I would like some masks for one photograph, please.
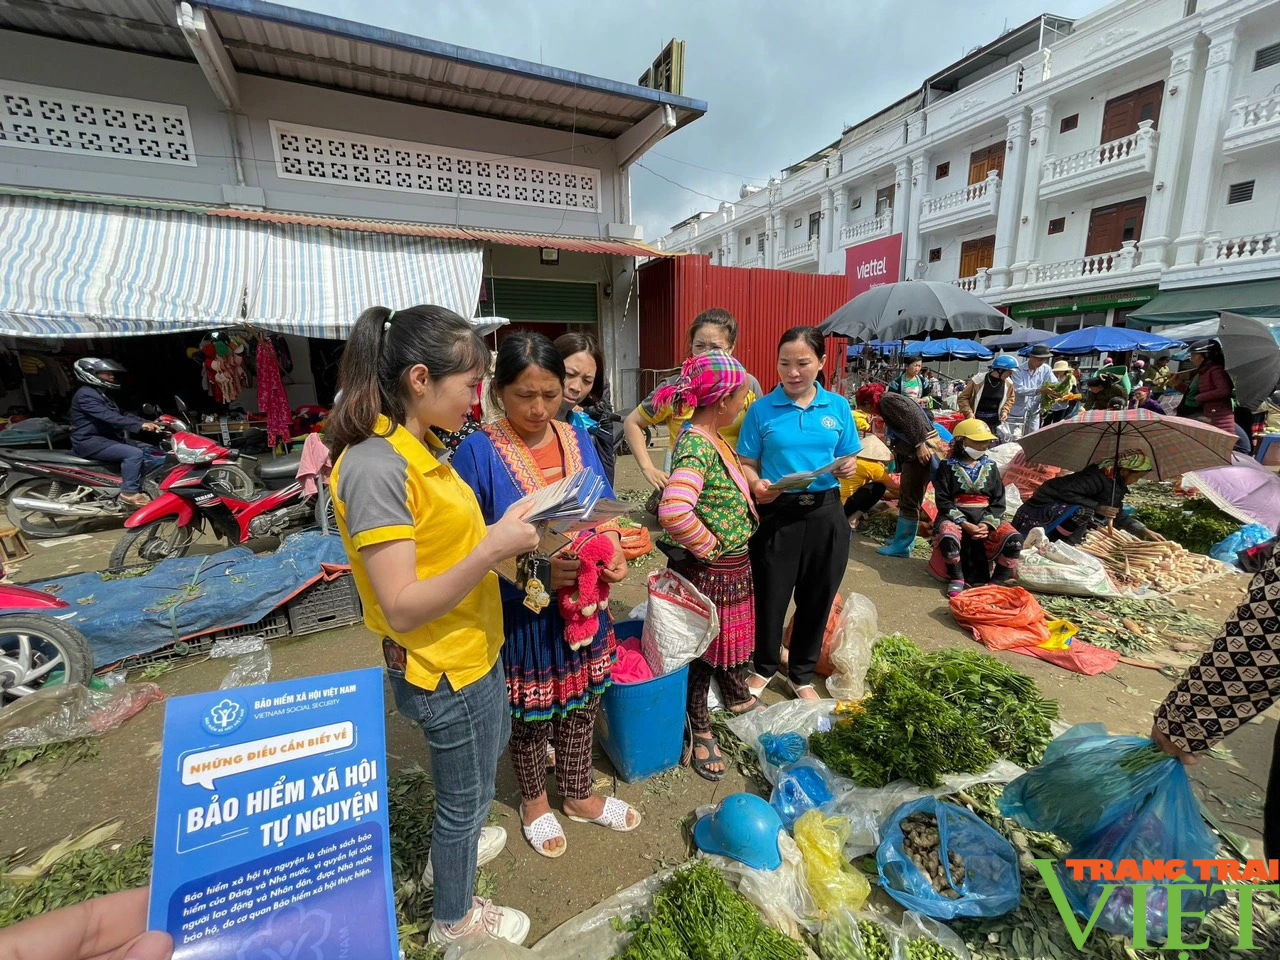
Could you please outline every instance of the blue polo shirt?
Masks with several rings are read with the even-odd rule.
[[[750,406],[741,428],[736,451],[741,457],[759,461],[761,478],[773,482],[788,474],[819,469],[839,458],[857,453],[861,445],[848,401],[843,397],[818,386],[816,395],[808,407],[802,407],[787,396],[779,384],[774,390]],[[814,493],[838,487],[839,480],[829,474],[816,479],[808,489]]]

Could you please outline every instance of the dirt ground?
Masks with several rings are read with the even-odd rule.
[[[688,824],[693,809],[750,786],[734,771],[714,785],[681,769],[646,783],[626,784],[615,779],[608,760],[597,750],[597,785],[639,807],[646,820],[638,831],[624,835],[562,820],[569,844],[566,856],[552,862],[536,855],[520,837],[516,783],[505,761],[500,767],[497,814],[512,838],[505,852],[486,869],[496,878],[498,901],[526,910],[533,917],[532,941],[580,911],[688,854]],[[69,764],[34,764],[20,769],[0,783],[0,860],[21,847],[40,852],[58,840],[108,819],[121,818],[125,824],[116,839],[128,841],[152,832],[163,707],[156,704],[102,740],[98,757]],[[902,631],[927,649],[971,645],[974,641],[954,626],[939,587],[925,572],[923,560],[880,558],[869,540],[855,536],[842,593],[862,593],[876,604],[881,632]],[[1085,678],[1029,657],[1000,652],[999,656],[1037,680],[1045,694],[1059,700],[1065,722],[1102,721],[1114,733],[1147,733],[1154,708],[1173,683],[1159,672],[1121,664],[1109,674]],[[1277,719],[1275,710],[1235,734],[1221,753],[1191,769],[1192,776],[1209,809],[1260,856],[1261,808]],[[379,648],[363,628],[346,628],[273,644],[273,681],[379,664]],[[13,579],[26,582],[78,570],[102,569],[118,532],[107,531],[66,542],[33,545],[33,557],[21,564]],[[217,688],[229,665],[203,659],[170,671],[157,680],[167,697]],[[1223,620],[1238,601],[1248,580],[1230,575],[1178,599],[1180,605],[1194,604],[1201,616]],[[395,714],[388,691],[387,730],[392,772],[414,761],[425,763],[425,748],[416,729]],[[656,553],[640,563],[614,593],[615,615],[621,617],[645,596],[645,577],[662,563]],[[644,483],[629,456],[619,461],[618,490],[639,490]],[[781,699],[781,691],[771,688],[767,699]]]

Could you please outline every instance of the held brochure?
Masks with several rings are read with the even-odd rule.
[[[373,668],[169,699],[166,709],[148,926],[173,935],[175,960],[266,960],[277,958],[397,960],[399,951],[391,876],[386,784],[385,714],[382,670]]]
[[[850,457],[842,457],[817,470],[789,474],[770,484],[770,489],[782,492],[801,490],[808,488],[813,481],[838,469]]]

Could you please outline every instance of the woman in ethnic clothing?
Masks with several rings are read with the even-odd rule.
[[[934,479],[937,520],[933,554],[929,566],[931,574],[948,581],[947,596],[956,596],[970,586],[988,583],[1005,583],[1013,578],[1024,541],[1013,525],[1003,520],[1005,505],[1004,488],[997,465],[985,455],[995,437],[984,422],[971,418],[960,422],[953,430],[954,441],[950,457],[940,465]]]
[[[1025,536],[1035,527],[1042,527],[1050,540],[1078,544],[1091,528],[1110,522],[1117,528],[1146,540],[1162,540],[1162,536],[1150,530],[1132,516],[1121,512],[1124,499],[1132,484],[1146,476],[1153,468],[1152,457],[1138,448],[1120,451],[1119,459],[1109,458],[1074,473],[1053,478],[1043,483],[1016,513],[1013,522],[1015,528]]]
[[[524,835],[536,852],[553,859],[565,853],[565,834],[549,806],[546,787],[549,738],[554,739],[556,776],[568,818],[626,832],[640,825],[640,813],[622,801],[593,793],[591,763],[594,722],[600,697],[610,684],[614,640],[608,610],[600,611],[597,635],[589,645],[572,650],[565,638],[565,622],[555,601],[536,614],[524,605],[525,595],[510,583],[502,583],[504,642],[501,652],[513,722],[509,749],[522,797],[521,813]],[[583,468],[604,476],[592,439],[581,429],[555,419],[563,401],[564,362],[552,342],[542,335],[516,331],[503,341],[497,354],[492,384],[493,400],[504,415],[467,438],[454,456],[453,466],[475,492],[487,522],[491,522],[518,500]],[[572,555],[563,550],[551,559],[551,591],[575,584],[579,563]],[[620,582],[627,568],[616,533],[606,533],[614,543],[614,559],[603,571],[605,581]]]
[[[689,762],[702,778],[716,782],[724,777],[725,765],[711,727],[707,701],[710,682],[715,677],[729,711],[742,714],[759,703],[749,690],[747,678],[754,649],[755,625],[752,572],[747,544],[758,525],[757,513],[738,456],[718,431],[735,420],[747,400],[748,380],[744,366],[727,353],[717,351],[687,359],[678,379],[655,394],[659,403],[693,410],[686,429],[681,432],[673,455],[672,472],[662,494],[658,512],[659,521],[684,554],[673,556],[670,566],[716,604],[721,633],[705,652],[690,664],[687,704],[689,731]]]

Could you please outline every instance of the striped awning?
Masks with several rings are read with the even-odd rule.
[[[79,338],[181,332],[248,324],[275,332],[334,339],[344,339],[360,312],[372,305],[396,307],[421,303],[441,304],[469,318],[476,312],[482,274],[482,245],[477,241],[371,233],[320,226],[272,223],[157,208],[16,196],[0,196],[0,336]]]

